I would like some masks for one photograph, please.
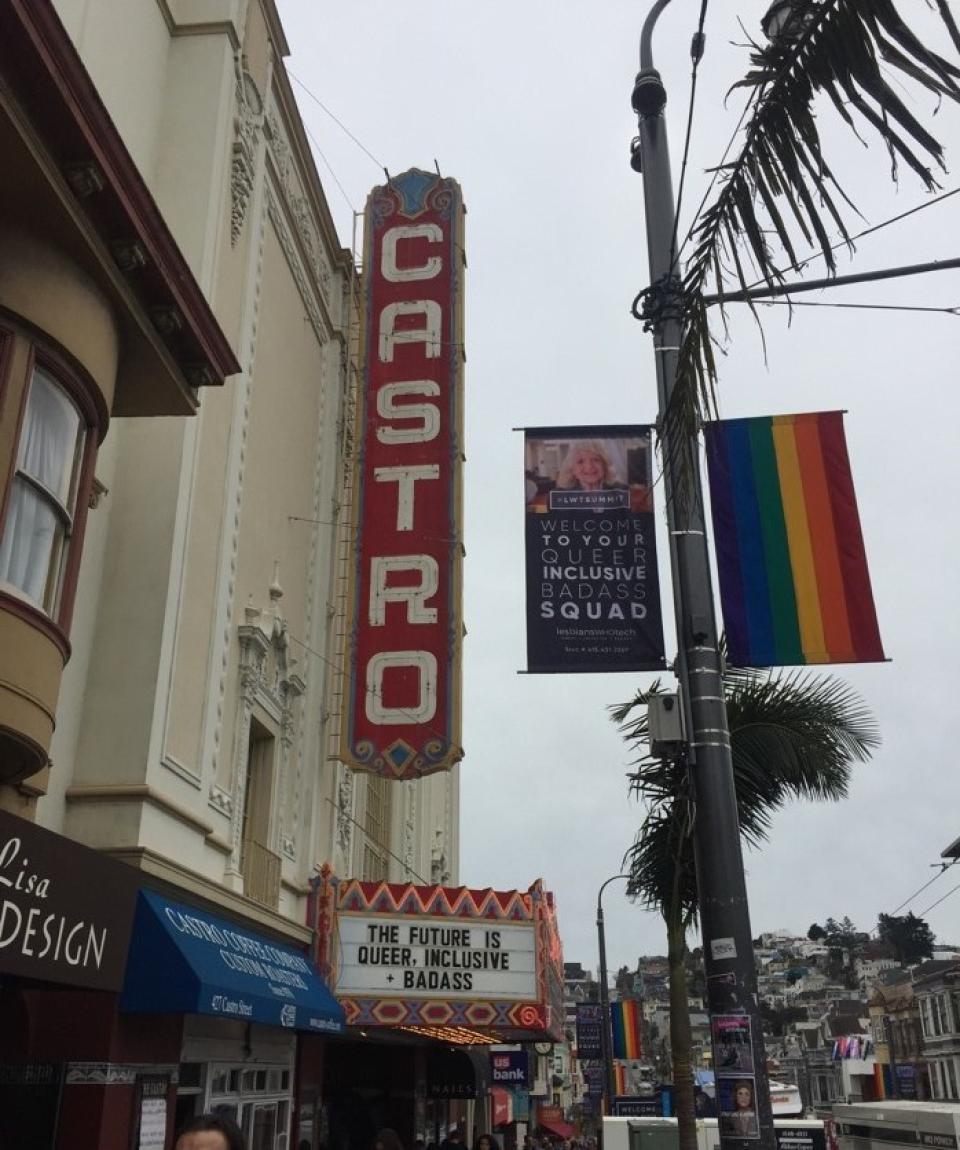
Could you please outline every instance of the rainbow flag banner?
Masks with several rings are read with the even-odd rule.
[[[613,1059],[636,1060],[642,1057],[641,1023],[642,1019],[642,1004],[635,1000],[624,1000],[610,1004],[612,1034],[613,1038]]]
[[[841,412],[833,412],[714,421],[704,426],[721,601],[730,662],[741,667],[884,661],[848,456]]]

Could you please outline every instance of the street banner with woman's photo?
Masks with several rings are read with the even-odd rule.
[[[737,1077],[717,1077],[716,1085],[720,1132],[731,1137],[747,1139],[760,1139],[759,1122],[756,1106],[756,1078],[752,1075]]]
[[[649,426],[614,426],[525,428],[525,514],[528,671],[532,673],[555,673],[660,670],[665,664],[653,511],[652,430]]]

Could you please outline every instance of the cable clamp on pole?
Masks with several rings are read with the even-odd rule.
[[[631,312],[636,319],[643,323],[645,331],[657,331],[662,329],[663,324],[669,320],[675,320],[682,323],[689,309],[688,297],[681,277],[675,274],[667,274],[639,292],[632,302]]]

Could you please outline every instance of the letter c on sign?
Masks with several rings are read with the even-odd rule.
[[[365,710],[367,719],[376,725],[411,725],[432,721],[436,711],[437,660],[431,652],[420,651],[407,651],[383,652],[373,656],[367,665]],[[419,677],[418,701],[410,707],[396,708],[384,706],[382,696],[385,670],[400,667],[411,667],[417,669]]]
[[[443,232],[438,225],[430,223],[420,225],[398,226],[389,229],[384,235],[381,256],[381,272],[385,280],[392,283],[397,283],[426,280],[436,277],[442,268],[442,259],[436,256],[431,256],[420,266],[397,267],[397,245],[400,240],[424,237],[429,243],[440,243],[443,239]]]

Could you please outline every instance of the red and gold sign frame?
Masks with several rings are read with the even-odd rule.
[[[563,1036],[563,958],[553,896],[538,879],[526,892],[367,882],[351,879],[338,880],[327,865],[313,882],[310,903],[310,923],[315,933],[317,964],[320,974],[337,993],[338,916],[350,914],[396,916],[447,920],[453,925],[533,924],[535,933],[537,998],[529,1001],[453,1000],[436,997],[385,998],[337,997],[344,1010],[348,1025],[356,1027],[466,1029],[486,1034],[495,1042],[561,1041]]]
[[[462,758],[461,726],[463,375],[463,204],[459,186],[452,180],[413,168],[371,192],[365,214],[363,364],[357,423],[358,458],[355,470],[353,508],[353,559],[349,595],[340,758],[351,767],[396,779],[409,779],[449,768]]]

